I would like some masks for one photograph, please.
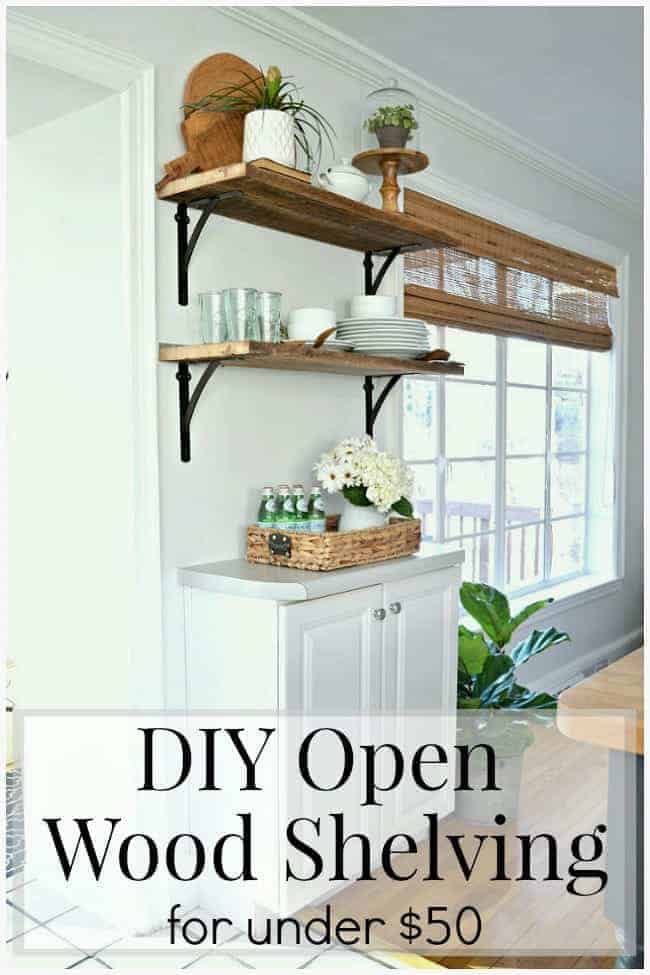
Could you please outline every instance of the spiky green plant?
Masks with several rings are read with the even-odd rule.
[[[300,94],[301,90],[289,76],[283,76],[278,66],[270,66],[265,73],[261,67],[258,75],[252,76],[245,71],[241,72],[243,79],[241,83],[225,86],[205,96],[197,102],[185,104],[184,108],[194,111],[246,113],[257,110],[273,110],[285,112],[293,117],[295,128],[295,141],[304,154],[310,168],[319,167],[325,142],[334,154],[333,138],[335,130],[326,118],[315,108],[306,103]]]

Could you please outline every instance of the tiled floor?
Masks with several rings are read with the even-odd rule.
[[[400,957],[381,952],[370,955],[343,949],[283,950],[253,949],[245,943],[242,933],[236,932],[217,950],[207,951],[188,947],[174,948],[169,947],[167,930],[144,937],[125,936],[119,930],[33,879],[20,875],[8,881],[6,909],[6,941],[10,969],[37,967],[42,971],[80,968],[86,971],[139,968],[177,971],[192,969],[241,971],[245,969],[278,970],[350,971],[404,969],[412,966]],[[192,910],[192,916],[201,917],[202,911]]]

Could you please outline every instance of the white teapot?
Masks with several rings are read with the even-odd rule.
[[[350,158],[341,158],[340,162],[335,164],[324,173],[320,173],[320,183],[325,188],[358,202],[363,202],[370,191],[370,184],[364,175],[357,169],[351,165]]]

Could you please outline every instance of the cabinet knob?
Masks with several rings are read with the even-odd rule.
[[[394,602],[389,605],[390,611],[394,614],[398,614],[402,611],[402,606],[400,602]]]
[[[376,620],[383,621],[386,617],[386,610],[382,608],[373,610],[373,615]]]

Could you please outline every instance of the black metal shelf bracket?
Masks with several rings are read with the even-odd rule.
[[[402,377],[399,374],[388,377],[384,377],[388,380],[375,401],[374,396],[374,378],[385,378],[379,377],[366,376],[364,382],[365,414],[365,429],[368,436],[373,437],[374,433],[374,427],[380,411],[388,396],[393,389]]]
[[[373,260],[374,254],[379,252],[366,251],[364,257],[364,282],[365,286],[364,291],[366,295],[375,295],[377,292],[388,270],[396,258],[402,251],[402,247],[395,247],[386,252],[381,252],[384,260],[382,265],[373,279]]]
[[[208,219],[216,211],[219,204],[224,200],[241,196],[241,191],[236,190],[222,193],[206,199],[193,202],[192,207],[203,209],[191,234],[188,239],[188,230],[190,221],[188,213],[188,205],[182,202],[177,204],[176,214],[174,218],[177,224],[177,254],[178,276],[178,301],[181,306],[187,306],[189,301],[189,265],[196,245]]]
[[[180,439],[180,453],[182,462],[189,462],[191,458],[191,449],[190,428],[193,415],[199,400],[204,390],[215,371],[221,364],[219,360],[209,362],[196,385],[194,391],[190,394],[191,373],[188,362],[179,362],[176,377],[178,384],[179,417]]]
[[[363,259],[364,271],[364,291],[366,295],[376,295],[386,274],[396,258],[402,253],[402,248],[398,246],[386,251],[380,252],[366,251]],[[374,399],[374,381],[372,376],[366,376],[364,382],[365,414],[365,429],[368,436],[373,436],[375,424],[380,411],[388,395],[396,385],[401,377],[400,375],[387,377],[387,381],[376,401]],[[376,275],[373,278],[374,256],[380,253],[384,258],[383,262]]]

